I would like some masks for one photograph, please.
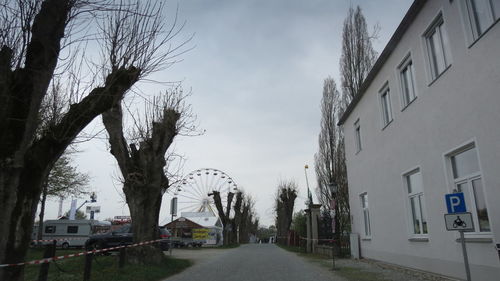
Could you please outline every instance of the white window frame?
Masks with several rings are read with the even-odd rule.
[[[494,9],[492,0],[464,0],[459,2],[460,4],[460,8],[466,31],[468,42],[470,47],[484,35],[493,26],[500,20],[500,8],[497,15]],[[486,9],[486,15],[481,18],[485,18],[488,21],[487,26],[483,27],[483,30],[479,30],[480,28],[478,21],[478,16],[475,11],[473,1],[482,2]],[[500,3],[496,4],[500,7]]]
[[[425,201],[425,196],[423,182],[422,173],[420,167],[417,167],[405,172],[402,175],[403,187],[404,187],[407,212],[407,223],[409,238],[421,238],[425,239],[429,237],[429,215],[428,217]],[[419,227],[421,231],[420,233],[415,233],[414,228],[414,215],[411,203],[411,198],[418,198],[419,204]],[[417,192],[413,191],[409,193],[409,177],[418,173],[422,182],[421,190]],[[426,220],[427,233],[422,232],[424,228],[422,221],[423,221],[422,216]]]
[[[479,150],[474,139],[453,149],[444,154],[446,170],[447,171],[446,176],[448,183],[450,193],[457,191],[457,184],[468,183],[470,186],[474,180],[481,179],[483,187],[484,197],[487,211],[492,209],[488,206],[487,195],[484,179],[482,175],[482,171],[481,162],[479,156]],[[456,179],[454,177],[451,157],[473,148],[476,150],[479,171],[466,175]],[[468,212],[472,213],[475,230],[479,230],[479,222],[476,210],[475,196],[472,188],[469,186],[466,192],[470,199],[470,201],[466,207]],[[474,231],[465,233],[466,238],[492,238],[493,234],[491,231],[487,232]],[[492,224],[491,213],[488,213],[489,218],[490,230],[493,228]]]
[[[415,72],[414,65],[410,52],[402,61],[397,68],[400,88],[401,94],[400,96],[401,100],[401,109],[402,111],[412,103],[417,97],[417,91],[415,83]],[[409,77],[411,80],[411,86],[412,87],[408,86],[411,92],[409,94],[407,99],[407,94],[405,90],[405,85],[406,81],[404,77],[403,72],[409,69],[411,70]],[[408,67],[411,65],[410,69]]]
[[[372,235],[371,222],[370,213],[369,209],[368,196],[367,192],[362,192],[364,193],[359,194],[360,203],[361,207],[362,220],[363,222],[362,226],[363,230],[362,233],[362,237],[365,239],[371,239]],[[364,203],[364,202],[366,202],[366,207]],[[363,199],[366,198],[366,200]]]
[[[423,37],[429,72],[431,84],[441,76],[450,67],[452,63],[451,52],[449,45],[449,38],[447,34],[446,27],[442,11],[440,11],[426,30],[423,35]],[[443,70],[436,69],[438,63],[435,59],[436,56],[432,49],[430,42],[431,42],[431,38],[434,33],[437,33],[439,36],[439,46],[435,46],[435,48],[439,48],[442,54],[444,62]]]
[[[393,120],[392,108],[392,104],[390,94],[390,89],[389,84],[387,81],[379,91],[379,98],[381,111],[382,123],[382,129],[386,128]]]
[[[360,128],[360,122],[359,117],[354,123],[354,134],[356,150],[356,154],[360,152],[362,149],[361,133]]]

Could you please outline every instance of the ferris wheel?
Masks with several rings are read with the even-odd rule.
[[[226,205],[228,192],[233,192],[238,189],[237,185],[232,178],[222,171],[214,168],[202,168],[191,172],[186,176],[176,185],[170,189],[173,197],[177,197],[177,204],[179,212],[210,212],[217,216],[217,210],[212,196],[207,195],[214,191],[219,191],[224,208]]]

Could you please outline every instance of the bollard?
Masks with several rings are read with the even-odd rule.
[[[500,243],[497,243],[496,245],[496,249],[498,253],[499,259],[500,261]]]
[[[83,281],[89,281],[90,279],[91,273],[92,259],[94,254],[92,253],[85,255],[85,265],[84,270]]]
[[[123,268],[125,263],[126,255],[126,250],[125,248],[121,248],[119,254],[119,268]]]
[[[335,240],[332,239],[332,270],[336,270],[335,263],[335,259],[334,257],[335,253],[334,249],[335,243],[334,244]]]
[[[40,268],[39,274],[38,281],[47,281],[50,263],[43,263]],[[48,244],[45,250],[43,258],[47,258],[54,257],[55,255],[56,244],[57,242],[55,239],[52,244]]]

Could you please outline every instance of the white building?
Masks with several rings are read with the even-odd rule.
[[[445,230],[444,215],[447,211],[443,196],[456,190],[464,192],[468,211],[473,214],[475,232],[465,234],[473,280],[500,280],[500,260],[495,245],[500,243],[500,23],[500,0],[417,0],[412,5],[366,79],[361,90],[341,118],[340,125],[344,127],[353,233],[360,233],[361,256],[464,279],[465,275],[459,233]]]
[[[210,230],[209,235],[209,239],[206,240],[206,245],[222,245],[223,241],[223,228],[221,220],[212,212],[182,212],[180,217],[184,217],[195,223],[204,227]]]

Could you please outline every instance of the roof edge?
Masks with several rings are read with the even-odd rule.
[[[378,58],[362,84],[359,91],[348,106],[345,111],[342,115],[337,124],[339,126],[343,125],[361,99],[368,88],[389,57],[400,41],[404,34],[407,30],[423,7],[427,0],[415,0],[410,7],[403,18],[401,22]]]

